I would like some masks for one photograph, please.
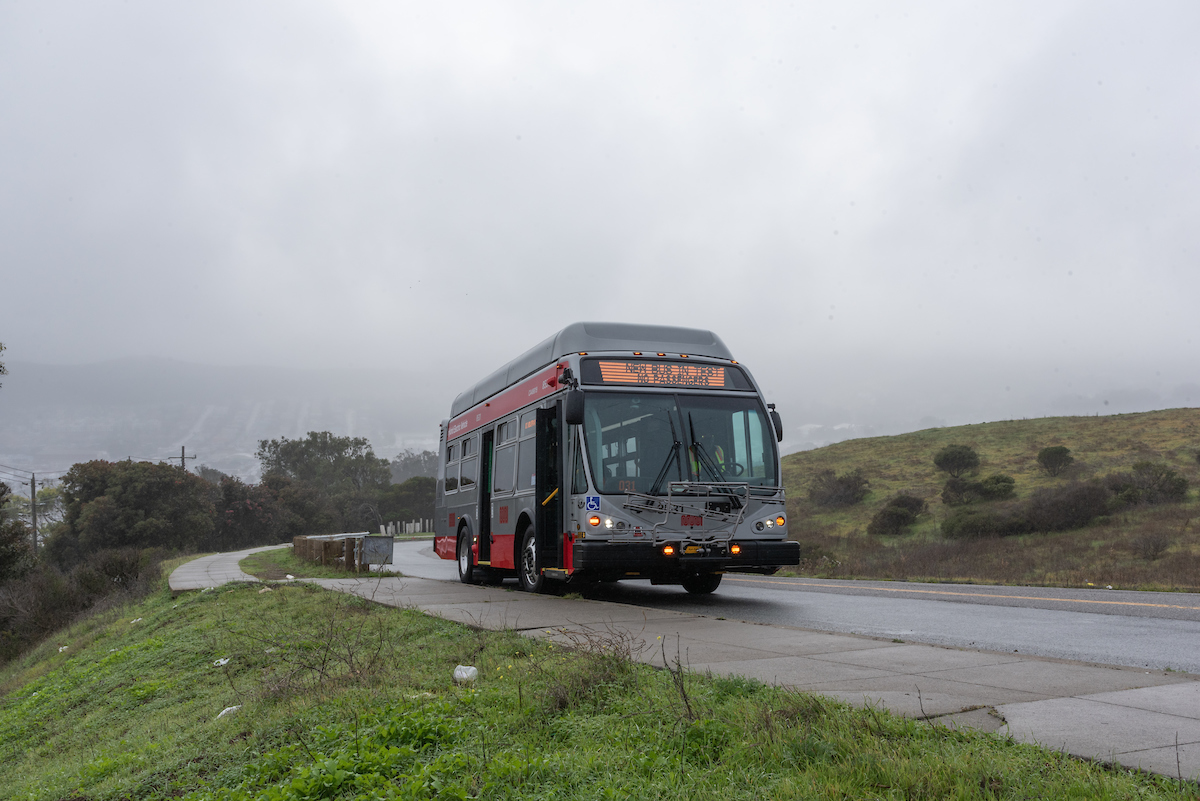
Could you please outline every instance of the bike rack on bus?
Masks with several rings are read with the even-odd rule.
[[[668,496],[655,496],[638,493],[627,493],[626,501],[622,505],[624,509],[648,515],[661,514],[663,518],[650,527],[656,541],[660,538],[660,528],[666,525],[672,515],[692,514],[721,521],[723,525],[719,529],[701,532],[671,532],[670,539],[683,538],[699,542],[727,541],[732,539],[734,530],[744,519],[750,496],[750,484],[738,482],[696,482],[676,481],[668,484]],[[709,504],[715,501],[720,502],[727,500],[733,508],[728,512],[710,508]]]

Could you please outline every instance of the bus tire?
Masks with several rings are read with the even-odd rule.
[[[541,571],[541,556],[538,551],[536,533],[531,523],[526,529],[522,537],[520,550],[518,554],[517,570],[521,588],[525,592],[540,593],[545,589],[546,581]]]
[[[690,594],[710,594],[716,590],[720,584],[722,579],[722,573],[703,573],[682,577],[681,582],[684,589]]]
[[[469,532],[465,529],[459,532],[456,549],[458,574],[460,582],[467,584],[477,583],[476,574],[476,569],[473,563],[472,542]]]

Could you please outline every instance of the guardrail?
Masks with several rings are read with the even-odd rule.
[[[361,572],[374,564],[392,564],[394,537],[374,535],[367,532],[311,536],[300,536],[292,538],[295,557],[327,566],[341,566],[348,571]]]

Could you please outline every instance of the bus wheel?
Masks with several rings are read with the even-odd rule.
[[[473,565],[472,540],[468,532],[464,530],[459,534],[457,542],[457,562],[459,581],[466,584],[476,584],[475,571],[475,566]]]
[[[537,593],[543,591],[545,584],[545,580],[541,572],[541,562],[534,528],[531,524],[525,531],[521,541],[521,547],[518,566],[518,574],[522,591]]]
[[[722,578],[722,574],[718,573],[706,573],[694,575],[685,576],[681,579],[681,583],[684,589],[690,594],[709,594],[715,591],[721,583]]]

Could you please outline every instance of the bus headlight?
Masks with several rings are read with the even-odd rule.
[[[604,524],[607,529],[612,529],[614,526],[614,521],[610,518],[605,518]]]

